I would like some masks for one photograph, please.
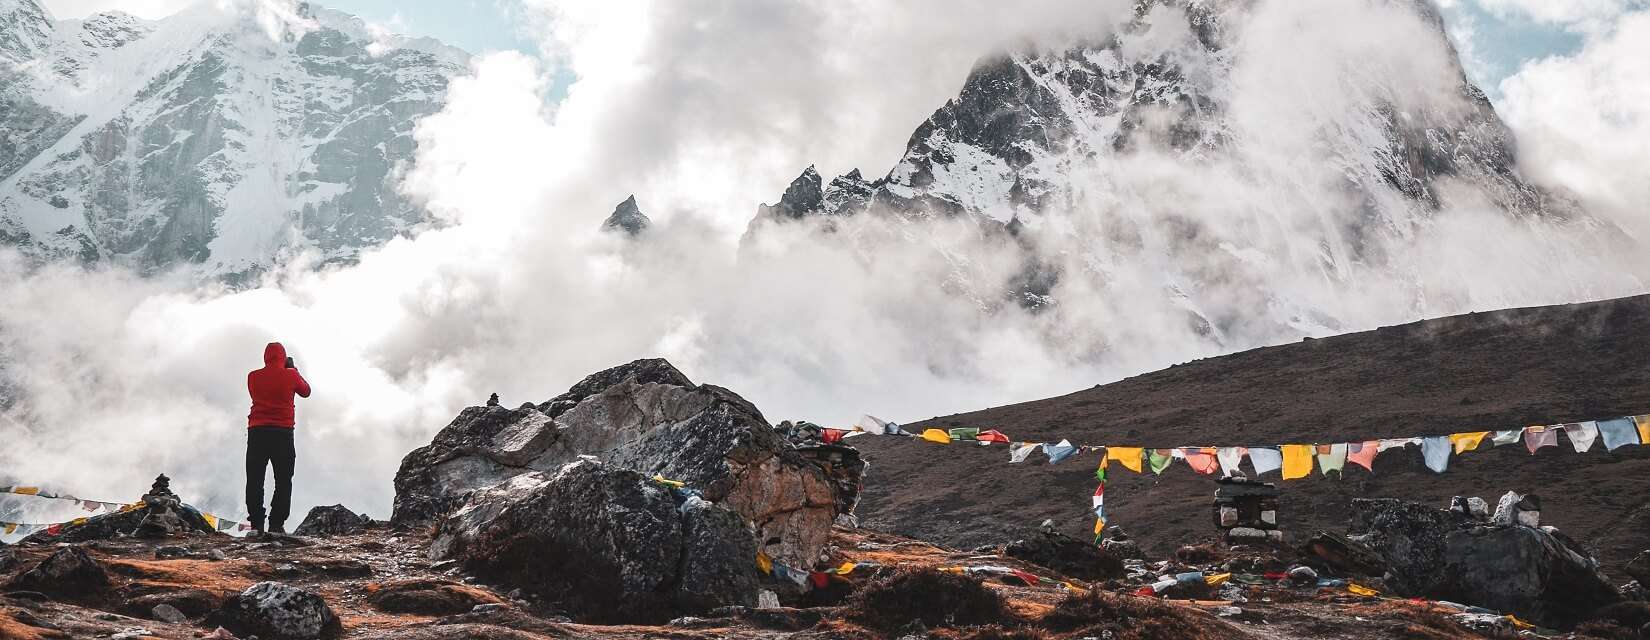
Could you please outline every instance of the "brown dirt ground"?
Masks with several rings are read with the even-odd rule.
[[[367,598],[384,584],[395,581],[443,579],[461,584],[464,575],[454,569],[433,567],[423,556],[427,537],[378,530],[353,536],[310,540],[307,546],[277,546],[219,536],[190,537],[163,543],[184,544],[199,554],[215,548],[225,550],[230,560],[215,562],[189,559],[153,560],[155,542],[132,539],[91,543],[85,548],[110,570],[114,584],[109,594],[73,604],[0,594],[0,639],[59,639],[102,637],[133,627],[145,628],[153,639],[182,640],[197,638],[211,629],[193,624],[168,624],[122,615],[122,595],[138,585],[209,591],[223,598],[255,580],[273,579],[320,592],[343,620],[345,640],[402,640],[595,638],[605,640],[755,638],[829,639],[889,637],[887,633],[859,625],[848,608],[827,606],[815,610],[779,609],[766,616],[724,618],[658,626],[599,626],[554,621],[532,604],[512,602],[499,612],[446,617],[385,613],[372,608]],[[1003,619],[989,625],[934,628],[930,636],[940,639],[1022,638],[1064,640],[1107,634],[1123,640],[1189,639],[1422,638],[1478,638],[1422,605],[1357,598],[1335,590],[1293,590],[1277,585],[1249,587],[1241,618],[1220,618],[1213,612],[1229,603],[1165,601],[1111,592],[1070,596],[1062,586],[1026,586],[989,578],[983,582],[1002,601]],[[896,572],[962,566],[1004,566],[1060,580],[1045,568],[999,556],[947,548],[865,529],[833,531],[833,563],[877,561],[882,569],[862,568],[840,579],[857,589]],[[1099,614],[1056,624],[1054,615],[1073,604],[1067,597],[1098,597],[1103,605],[1077,608]],[[46,545],[18,547],[23,566],[32,566],[55,550]],[[474,583],[463,587],[489,599],[503,600],[506,588]],[[345,562],[369,566],[370,575],[325,570]],[[1072,581],[1084,590],[1098,586]],[[784,619],[807,621],[786,626]]]
[[[1441,434],[1650,413],[1650,295],[1599,302],[1472,314],[1264,348],[1184,364],[1059,397],[935,418],[907,428],[967,426],[1000,429],[1019,441],[1070,438],[1074,443],[1161,446],[1308,443]],[[1595,547],[1608,568],[1618,566],[1650,544],[1650,445],[1576,454],[1564,440],[1532,457],[1522,446],[1480,449],[1455,458],[1444,475],[1427,471],[1416,448],[1383,453],[1373,474],[1349,464],[1345,479],[1310,478],[1283,483],[1283,525],[1303,538],[1314,528],[1344,530],[1351,497],[1398,497],[1446,507],[1451,495],[1478,495],[1492,502],[1508,489],[1540,495],[1544,521]],[[860,437],[852,440],[872,463],[858,513],[866,526],[961,547],[1000,543],[1047,518],[1072,535],[1090,536],[1089,504],[1097,455],[1088,452],[1053,467],[1039,453],[1028,463],[1011,466],[1005,446],[943,446],[897,438]],[[1158,476],[1136,475],[1113,466],[1107,493],[1108,518],[1156,554],[1213,534],[1210,509],[1214,482],[1178,464]]]

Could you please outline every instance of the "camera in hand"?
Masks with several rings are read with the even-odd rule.
[[[292,356],[288,356],[285,361],[285,367],[289,369],[295,369],[295,362]]]

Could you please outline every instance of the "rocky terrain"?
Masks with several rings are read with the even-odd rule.
[[[692,381],[664,360],[642,360],[594,374],[552,400],[510,409],[491,404],[466,409],[427,446],[407,454],[397,478],[396,511],[390,522],[372,520],[341,506],[313,508],[294,533],[228,537],[170,492],[164,475],[142,497],[142,506],[37,534],[0,551],[0,638],[399,638],[899,638],[974,639],[1363,638],[1650,637],[1650,551],[1617,570],[1602,567],[1553,512],[1541,514],[1534,499],[1460,500],[1432,505],[1394,499],[1349,501],[1353,519],[1306,539],[1240,546],[1213,540],[1207,524],[1181,533],[1204,540],[1158,552],[1163,540],[1114,536],[1101,548],[1045,526],[967,549],[861,527],[856,501],[880,485],[910,488],[915,469],[865,465],[856,450],[809,423],[772,424],[733,391]],[[912,517],[950,519],[932,507]]]
[[[0,141],[0,243],[17,246],[35,258],[123,264],[144,272],[194,264],[208,275],[240,276],[268,267],[300,248],[315,248],[325,260],[345,260],[429,221],[427,213],[399,193],[400,174],[415,153],[414,123],[444,105],[448,79],[467,70],[468,54],[433,41],[374,34],[355,17],[300,2],[296,16],[264,15],[232,4],[200,3],[161,21],[146,21],[117,11],[57,21],[35,0],[0,0]]]

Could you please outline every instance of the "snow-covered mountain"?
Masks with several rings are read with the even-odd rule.
[[[812,219],[829,232],[847,217],[873,215],[921,243],[915,224],[934,219],[973,219],[990,235],[1001,234],[1031,249],[1023,274],[1003,284],[968,282],[971,258],[940,247],[955,267],[957,283],[988,304],[1006,297],[1035,308],[1055,301],[1047,295],[1058,280],[1081,271],[1102,291],[1124,284],[1160,289],[1180,303],[1203,334],[1240,320],[1207,309],[1229,304],[1238,292],[1274,309],[1278,322],[1312,330],[1342,330],[1322,300],[1331,287],[1367,288],[1375,280],[1408,282],[1423,301],[1427,282],[1450,278],[1448,271],[1425,271],[1400,251],[1430,233],[1446,210],[1492,211],[1508,220],[1566,221],[1584,217],[1569,200],[1526,183],[1517,169],[1513,136],[1483,92],[1467,80],[1436,9],[1426,0],[1395,0],[1369,4],[1419,42],[1413,52],[1392,41],[1363,43],[1372,58],[1366,70],[1355,57],[1292,60],[1323,55],[1326,22],[1307,4],[1234,0],[1139,0],[1133,20],[1105,39],[1053,50],[1032,47],[985,58],[974,67],[959,93],[914,130],[901,159],[882,176],[867,180],[858,169],[828,179],[809,166],[773,205],[762,205],[746,231],[746,243],[771,226]],[[1328,84],[1319,95],[1298,95],[1309,83]],[[1389,70],[1416,64],[1414,79]]]
[[[162,21],[147,21],[114,11],[79,20],[54,20],[37,0],[0,0],[0,239],[37,258],[116,262],[147,271],[193,263],[206,274],[232,276],[253,273],[298,248],[315,248],[328,260],[344,260],[427,221],[427,213],[398,193],[399,172],[414,158],[414,123],[443,106],[449,79],[467,69],[469,54],[428,39],[410,39],[376,32],[352,16],[307,4],[249,3],[202,2]]]
[[[1140,145],[1163,145],[1192,163],[1233,144],[1225,111],[1232,96],[1232,55],[1226,48],[1223,12],[1248,9],[1248,2],[1159,0],[1139,3],[1135,21],[1106,42],[1058,51],[1022,51],[983,59],[971,73],[959,94],[915,129],[902,159],[885,176],[868,182],[857,169],[825,183],[811,166],[800,175],[777,204],[763,207],[758,218],[795,218],[807,215],[851,215],[876,206],[910,217],[976,215],[1004,222],[1070,202],[1072,163],[1088,158],[1120,155]],[[1524,183],[1515,170],[1512,137],[1483,92],[1467,80],[1457,61],[1458,92],[1473,110],[1467,114],[1399,110],[1391,104],[1370,103],[1366,112],[1346,114],[1365,129],[1346,128],[1322,142],[1347,168],[1348,189],[1373,197],[1396,195],[1430,209],[1439,206],[1436,182],[1445,177],[1465,177],[1480,186],[1496,205],[1519,213],[1540,213],[1551,206],[1546,195]],[[1195,38],[1195,47],[1148,47],[1139,42],[1179,27]],[[1408,4],[1444,38],[1441,17],[1423,0]],[[1140,135],[1149,119],[1158,135],[1148,140]]]

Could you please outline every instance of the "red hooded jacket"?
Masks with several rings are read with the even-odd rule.
[[[285,367],[286,353],[283,345],[277,342],[267,344],[264,354],[265,367],[250,372],[247,377],[247,386],[252,402],[248,420],[248,427],[266,426],[291,428],[295,426],[294,395],[308,398],[311,392],[310,386],[295,368],[290,369]]]

